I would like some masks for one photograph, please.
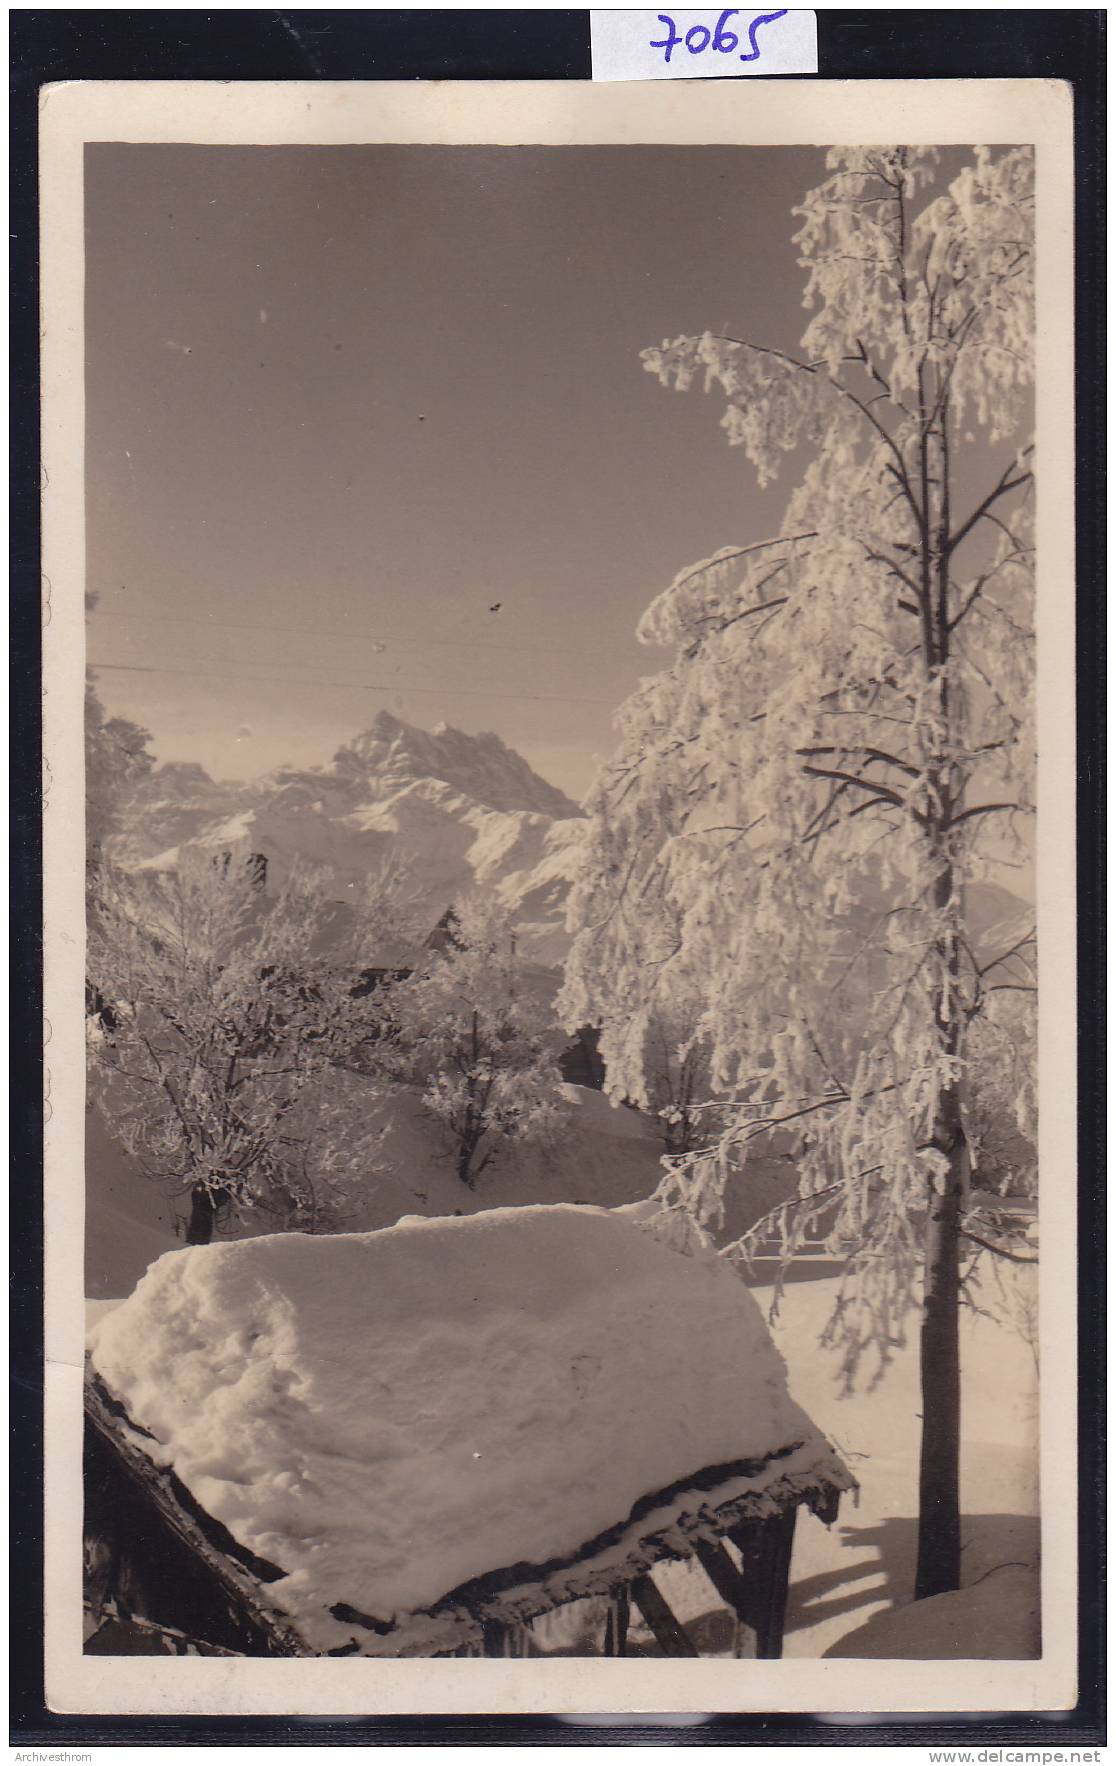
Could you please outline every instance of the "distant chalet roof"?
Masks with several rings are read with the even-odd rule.
[[[440,917],[437,923],[424,940],[424,949],[437,952],[460,948],[456,934],[459,926],[459,918],[451,903]]]
[[[317,1237],[292,1234],[170,1252],[154,1265],[130,1299],[103,1318],[92,1339],[88,1408],[96,1430],[152,1488],[163,1511],[186,1513],[198,1549],[238,1586],[280,1653],[440,1654],[462,1648],[492,1625],[517,1625],[570,1600],[629,1585],[658,1560],[699,1553],[735,1525],[807,1504],[829,1519],[852,1480],[830,1445],[787,1394],[784,1369],[755,1301],[729,1266],[710,1256],[685,1256],[621,1213],[563,1205],[403,1223],[379,1233]]]

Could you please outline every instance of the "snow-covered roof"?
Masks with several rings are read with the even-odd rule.
[[[647,1564],[723,1502],[762,1508],[850,1483],[831,1448],[787,1393],[784,1368],[755,1301],[729,1266],[708,1255],[682,1255],[635,1221],[601,1209],[558,1205],[404,1222],[381,1232],[323,1237],[289,1234],[168,1252],[154,1264],[131,1297],[98,1321],[90,1347],[95,1371],[149,1437],[143,1444],[241,1544],[287,1573],[268,1590],[315,1651],[348,1647],[430,1653],[454,1622],[454,1592],[496,1573],[503,1597],[536,1610],[623,1578],[624,1566]]]

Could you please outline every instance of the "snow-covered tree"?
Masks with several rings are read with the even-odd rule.
[[[277,1214],[285,1223],[313,1229],[329,1221],[375,1168],[374,1083],[366,1071],[378,1038],[383,999],[371,1000],[357,988],[362,927],[350,917],[342,924],[311,873],[296,869],[275,897],[263,893],[257,867],[239,857],[188,853],[175,873],[130,875],[102,867],[89,928],[89,977],[105,1008],[92,1022],[90,1067],[106,1118],[144,1172],[190,1200],[188,1243],[207,1243],[218,1220],[254,1209]]]
[[[85,758],[86,864],[91,877],[104,858],[106,843],[119,825],[120,814],[141,783],[154,770],[155,758],[150,749],[150,732],[127,719],[106,716],[92,674],[87,671],[85,697]],[[85,595],[86,614],[95,611],[99,597],[94,591]]]
[[[665,1152],[670,1156],[686,1154],[703,1143],[707,1135],[710,1067],[708,1046],[697,1027],[700,1017],[680,1011],[670,1015],[660,1011],[649,1016],[646,1034],[643,1093],[638,1101],[660,1121]]]
[[[705,1143],[715,1114],[710,1088],[710,1048],[701,1028],[705,1002],[697,988],[677,985],[669,997],[656,987],[655,977],[645,969],[642,974],[632,973],[622,1028],[615,1018],[604,1023],[601,1042],[608,1094],[616,1101],[635,1106],[658,1121],[666,1154],[682,1155]]]
[[[713,1143],[671,1164],[660,1197],[716,1229],[727,1183],[746,1180],[749,1148],[774,1132],[799,1131],[800,1198],[780,1212],[788,1253],[815,1218],[853,1255],[834,1321],[849,1376],[870,1343],[885,1361],[912,1301],[921,1303],[922,1432],[918,1596],[959,1586],[959,1303],[969,1157],[964,1122],[974,1028],[999,992],[1034,987],[1032,933],[999,950],[979,940],[970,908],[976,885],[1027,859],[1028,818],[1033,814],[1031,449],[1026,436],[1033,369],[1033,167],[1030,149],[983,150],[936,196],[934,149],[841,149],[829,152],[826,177],[797,211],[809,322],[798,354],[724,334],[683,337],[645,353],[645,367],[681,391],[698,378],[725,398],[724,427],[766,483],[790,457],[802,474],[777,535],[727,547],[680,573],[643,617],[641,637],[676,653],[621,709],[619,750],[596,784],[584,873],[570,905],[576,935],[562,1007],[566,1022],[599,1022],[610,1076],[640,1062],[647,1014],[701,978],[714,1093],[727,1100]]]
[[[973,1190],[977,1199],[999,1194],[1013,1197],[1037,1195],[1037,1098],[1036,1094],[1037,1002],[1034,992],[1001,991],[973,1021],[970,1033],[970,1069],[965,1098],[965,1130],[971,1153]]]
[[[552,1009],[532,988],[515,948],[514,931],[505,913],[482,900],[467,900],[446,918],[446,938],[439,949],[427,951],[416,972],[393,989],[391,1007],[399,1072],[424,1085],[424,1103],[441,1130],[459,1178],[470,1189],[511,1143],[546,1142],[559,1122],[562,1095],[557,1063],[558,1044]]]
[[[155,759],[149,748],[149,732],[129,720],[117,717],[107,718],[93,682],[87,680],[85,697],[86,837],[87,863],[92,873],[103,860],[106,843],[118,826],[121,812],[142,782],[154,769]]]

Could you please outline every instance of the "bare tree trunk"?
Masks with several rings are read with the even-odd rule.
[[[924,1247],[922,1323],[920,1337],[920,1378],[922,1425],[919,1466],[919,1507],[915,1599],[957,1590],[960,1586],[960,1453],[961,1449],[960,1314],[960,1232],[968,1175],[968,1152],[957,1079],[939,1093],[930,1142],[941,1160],[928,1199]],[[937,950],[944,972],[935,1012],[943,1053],[953,1060],[962,1052],[963,1026],[958,997],[959,962],[956,929],[941,932]],[[956,878],[949,854],[949,826],[954,807],[945,768],[931,781],[941,817],[929,832],[939,867],[932,894],[934,910],[951,920],[956,911]],[[943,711],[948,713],[948,694],[943,687]]]
[[[961,1409],[959,1319],[960,1295],[960,1226],[967,1156],[956,1090],[942,1094],[934,1141],[949,1163],[943,1192],[931,1195],[925,1239],[923,1320],[920,1341],[920,1367],[923,1416],[919,1471],[919,1518],[915,1599],[956,1590],[960,1585],[960,1475]]]
[[[924,1254],[923,1316],[920,1340],[922,1427],[919,1468],[919,1513],[915,1596],[916,1600],[960,1588],[960,1485],[961,1407],[959,1315],[960,1309],[960,1229],[967,1179],[967,1151],[957,1079],[940,1093],[931,1133],[932,1144],[945,1165],[929,1197]],[[950,547],[951,499],[948,403],[943,403],[938,432],[924,431],[920,460],[923,490],[922,573],[925,661],[929,678],[937,680],[945,745],[940,761],[930,772],[932,819],[927,831],[938,869],[932,893],[934,910],[954,921],[956,878],[949,846],[959,784],[952,763],[953,708],[950,687]],[[943,1052],[953,1059],[962,1052],[963,1026],[958,999],[959,951],[956,928],[950,927],[937,947],[945,975],[935,1008]],[[940,457],[931,471],[930,442],[935,441]],[[931,510],[931,485],[937,479],[938,508]]]
[[[211,1242],[220,1205],[225,1193],[221,1191],[215,1191],[203,1184],[196,1184],[191,1191],[191,1212],[186,1235],[186,1245],[203,1245]]]
[[[478,1109],[477,1105],[475,1072],[480,1056],[479,1015],[475,1009],[472,1013],[470,1039],[471,1065],[467,1081],[467,1100],[464,1117],[458,1141],[456,1164],[457,1176],[461,1182],[471,1189],[475,1189],[475,1176],[472,1167],[483,1129],[478,1130]]]
[[[476,1188],[472,1171],[472,1160],[475,1147],[469,1140],[463,1138],[459,1145],[457,1157],[457,1176],[462,1183],[471,1189]]]

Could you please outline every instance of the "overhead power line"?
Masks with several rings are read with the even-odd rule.
[[[599,705],[613,707],[616,701],[569,694],[520,693],[461,688],[455,685],[434,687],[412,686],[401,684],[224,672],[216,670],[129,664],[89,659],[86,667],[94,670],[180,676],[191,678],[229,680],[247,684],[273,684],[289,687],[307,686],[341,688],[397,695],[432,694],[447,697],[466,697]]]
[[[544,654],[585,657],[602,655],[602,646],[577,648],[545,644],[523,645],[493,643],[486,640],[463,637],[442,639],[432,638],[421,641],[393,639],[362,631],[349,631],[315,625],[293,625],[259,621],[246,621],[127,612],[98,608],[96,617],[117,619],[129,623],[136,621],[179,624],[203,629],[214,628],[288,633],[321,637],[346,643],[368,642],[382,649],[423,650],[429,647],[487,650],[511,654]]]

